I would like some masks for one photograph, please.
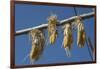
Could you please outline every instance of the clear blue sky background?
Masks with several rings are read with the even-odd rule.
[[[41,24],[46,23],[47,23],[47,19],[50,15],[52,12],[56,14],[58,16],[58,20],[61,20],[74,16],[75,14],[73,7],[68,7],[52,6],[35,5],[23,4],[16,4],[15,7],[15,31],[31,27],[34,27]],[[72,62],[77,62],[88,61],[92,61],[86,44],[84,48],[79,48],[77,45],[77,41],[76,37],[77,37],[76,31],[73,31],[74,41],[71,53],[72,56],[70,58],[66,56],[65,51],[62,47],[63,36],[63,32],[60,26],[58,28],[59,32],[58,37],[55,44],[54,45],[46,44],[45,43],[45,48],[43,54],[40,59],[36,62],[34,63],[37,64],[46,64],[55,63]],[[15,39],[15,64],[17,65],[22,64],[20,65],[25,64],[30,64],[29,56],[23,63],[23,60],[28,53],[29,55],[31,48],[31,42],[29,40],[29,36],[26,34],[22,34],[24,35],[16,36]],[[93,45],[94,45],[94,17],[92,17],[92,18],[84,20],[86,34],[90,37]],[[78,15],[83,13],[87,13],[92,11],[92,8],[90,8],[76,7]],[[45,33],[47,39],[47,30],[45,30]]]

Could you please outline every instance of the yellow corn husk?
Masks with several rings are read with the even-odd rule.
[[[50,44],[54,44],[55,41],[57,37],[57,31],[56,27],[57,21],[57,17],[55,16],[50,16],[48,20],[48,32]]]
[[[66,24],[66,26],[64,30],[64,41],[63,39],[64,43],[64,47],[69,46],[71,46],[73,42],[73,39],[71,27],[69,24]]]
[[[85,42],[86,38],[85,29],[84,31],[84,26],[80,17],[79,16],[76,20],[78,30],[77,28],[77,45],[82,48],[83,47],[84,47]]]
[[[85,32],[83,31],[79,31],[77,37],[77,43],[79,47],[84,47],[85,42],[86,38]]]
[[[50,43],[53,44],[54,44],[55,41],[57,37],[57,33],[54,32],[50,37]]]
[[[67,56],[71,54],[69,54],[70,52],[73,41],[73,38],[72,33],[71,26],[68,22],[65,26],[64,32],[63,45],[63,46],[65,49]],[[67,51],[66,52],[66,50],[67,50]]]
[[[29,32],[29,33],[31,37],[32,41],[32,47],[30,53],[30,60],[33,61],[33,60],[36,61],[39,59],[42,54],[44,48],[45,40],[44,35],[40,30],[36,29]]]

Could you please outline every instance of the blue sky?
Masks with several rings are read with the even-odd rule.
[[[47,18],[52,14],[50,13],[55,13],[57,16],[59,21],[60,20],[61,20],[74,16],[75,14],[73,7],[69,7],[65,6],[67,7],[55,6],[49,6],[37,5],[21,4],[16,4],[15,7],[15,31],[31,27],[34,27],[41,24],[47,23]],[[71,56],[70,58],[66,56],[66,54],[64,48],[62,48],[63,34],[63,29],[62,31],[61,26],[59,26],[58,29],[58,37],[54,45],[47,44],[47,43],[46,41],[45,48],[43,54],[39,60],[34,63],[37,64],[48,64],[55,63],[72,62],[77,62],[88,61],[92,61],[86,44],[84,48],[79,48],[77,45],[77,38],[76,40],[77,36],[76,31],[73,31],[74,40],[71,52]],[[24,35],[16,36],[15,39],[15,64],[17,65],[22,64],[20,65],[25,64],[30,64],[29,56],[23,63],[23,59],[27,56],[28,53],[29,55],[31,48],[31,42],[29,40],[29,36],[26,34],[22,34]],[[93,46],[94,44],[94,17],[84,20],[85,29],[87,36],[89,36],[91,39]],[[78,15],[85,13],[91,12],[92,10],[92,8],[86,8],[80,7],[76,7]],[[45,36],[47,39],[47,30],[44,30]]]

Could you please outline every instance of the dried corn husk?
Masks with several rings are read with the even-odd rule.
[[[37,61],[40,57],[42,54],[44,48],[45,40],[44,34],[42,33],[43,32],[37,29],[34,30],[31,30],[29,33],[31,37],[32,43],[32,47],[30,53],[30,60],[33,61]]]
[[[71,26],[69,23],[67,23],[64,28],[64,33],[63,46],[65,49],[67,56],[70,56],[71,55],[70,52],[73,41],[72,31]]]
[[[55,15],[53,15],[49,17],[48,20],[48,32],[50,44],[53,44],[55,41],[57,37],[57,27],[56,29],[57,21],[57,16]]]
[[[80,47],[84,47],[85,42],[86,38],[85,29],[84,28],[84,24],[82,22],[81,17],[78,16],[75,21],[77,25],[77,45]]]

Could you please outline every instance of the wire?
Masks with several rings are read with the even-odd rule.
[[[75,15],[77,16],[78,15],[77,12],[76,7],[72,7],[74,8]]]
[[[93,60],[93,59],[89,46],[87,38],[86,41],[87,46],[90,56],[91,60]]]

